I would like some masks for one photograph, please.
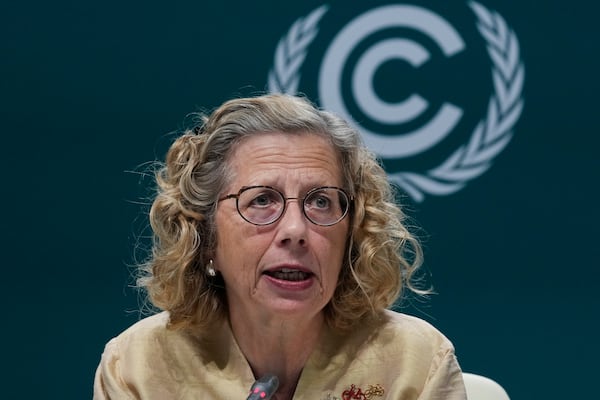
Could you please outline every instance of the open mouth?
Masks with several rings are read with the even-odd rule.
[[[292,281],[303,281],[308,279],[312,274],[306,272],[294,269],[283,268],[277,270],[265,271],[265,274],[279,280]]]

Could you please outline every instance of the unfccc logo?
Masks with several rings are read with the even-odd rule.
[[[372,44],[356,57],[350,75],[350,90],[345,95],[342,86],[342,75],[350,57],[364,39],[382,31],[400,28],[417,31],[430,39],[447,59],[465,50],[465,42],[456,29],[443,18],[430,10],[415,5],[391,4],[366,11],[349,22],[336,34],[324,54],[319,70],[318,89],[321,105],[345,118],[360,131],[366,144],[384,160],[405,158],[421,153],[431,148],[451,134],[463,116],[463,110],[447,100],[432,111],[429,101],[416,92],[401,101],[393,102],[380,98],[373,86],[377,70],[389,60],[401,60],[416,69],[426,64],[432,56],[426,47],[409,37],[387,37]],[[512,138],[512,128],[520,116],[523,105],[521,96],[524,80],[524,68],[519,57],[519,44],[516,36],[500,15],[472,1],[469,5],[475,13],[478,31],[484,39],[492,67],[493,92],[489,99],[486,115],[475,125],[467,142],[451,152],[439,165],[424,171],[405,171],[389,173],[389,179],[401,187],[416,201],[422,201],[426,195],[447,195],[462,189],[467,182],[483,174]],[[269,92],[297,93],[303,64],[308,53],[308,47],[318,35],[320,21],[329,8],[325,4],[296,21],[278,44],[268,82]],[[362,117],[366,117],[380,125],[396,126],[422,118],[426,112],[430,117],[418,127],[398,135],[383,135],[356,118],[343,97],[350,94]]]

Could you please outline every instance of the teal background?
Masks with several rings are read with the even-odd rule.
[[[0,7],[0,93],[2,185],[2,287],[4,363],[2,398],[90,399],[94,371],[106,341],[140,318],[138,294],[132,289],[131,266],[148,245],[144,201],[150,194],[151,180],[138,173],[148,161],[162,158],[175,132],[183,126],[187,113],[215,106],[228,98],[264,90],[277,42],[295,20],[325,3],[317,1],[123,2],[107,1],[4,2]],[[488,375],[502,384],[513,399],[595,398],[597,389],[599,280],[598,153],[599,34],[596,4],[580,1],[486,1],[481,4],[498,11],[518,35],[526,71],[524,112],[516,125],[514,139],[496,159],[492,168],[453,196],[428,198],[421,204],[410,204],[410,214],[425,231],[426,267],[438,294],[427,302],[414,305],[406,310],[432,322],[454,342],[463,370]],[[465,1],[417,2],[445,15],[465,15]],[[344,1],[330,1],[332,7],[345,8]]]

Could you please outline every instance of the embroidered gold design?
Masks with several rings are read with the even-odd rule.
[[[376,397],[383,397],[385,392],[382,384],[368,385],[367,390],[363,392],[361,388],[353,384],[351,384],[350,388],[343,391],[341,397],[341,398],[328,393],[325,398],[320,399],[323,400],[372,400]]]
[[[367,389],[364,394],[365,394],[366,399],[369,400],[373,399],[375,397],[382,397],[385,392],[381,384],[377,384],[375,385],[369,385]]]

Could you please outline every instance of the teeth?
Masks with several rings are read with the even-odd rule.
[[[301,271],[284,268],[280,270],[271,272],[271,275],[276,278],[281,280],[296,281],[300,281],[308,279],[309,274]]]

